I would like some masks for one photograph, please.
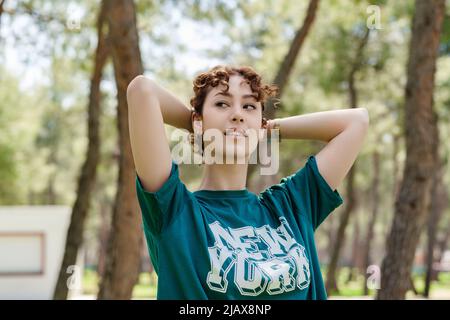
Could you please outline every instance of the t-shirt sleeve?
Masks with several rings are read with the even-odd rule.
[[[300,169],[295,173],[280,180],[280,184],[286,189],[290,201],[297,211],[304,212],[312,224],[314,231],[325,220],[332,211],[343,203],[343,199],[337,190],[332,189],[318,170],[316,159],[314,155],[310,155],[304,167]]]
[[[165,227],[170,224],[173,219],[181,212],[183,204],[189,196],[189,191],[179,177],[178,164],[172,160],[171,172],[168,178],[160,188],[160,189],[154,192],[147,191],[143,186],[137,172],[136,175],[136,187],[137,195],[142,214],[144,227],[155,235],[160,234]]]

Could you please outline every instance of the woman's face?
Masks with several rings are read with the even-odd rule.
[[[213,142],[219,134],[222,142],[214,143],[215,148],[209,148],[216,152],[209,152],[217,159],[222,159],[223,163],[237,163],[247,159],[256,148],[260,137],[260,132],[262,121],[262,104],[256,100],[256,94],[252,92],[250,86],[242,76],[238,75],[232,75],[229,79],[229,90],[225,92],[226,87],[222,84],[212,88],[206,97],[203,108],[202,122],[204,137],[204,153],[208,157],[208,145]],[[237,157],[236,161],[233,157]]]

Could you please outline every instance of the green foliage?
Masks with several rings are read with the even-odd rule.
[[[442,32],[440,40],[441,44],[440,49],[440,54],[443,55],[449,55],[450,53],[450,14],[448,14],[444,16],[444,20],[442,28],[443,28],[443,32]]]
[[[6,3],[17,10],[17,14],[2,16],[2,35],[6,35],[0,50],[1,58],[14,56],[16,63],[4,63],[0,69],[0,198],[0,204],[49,204],[51,189],[55,203],[73,205],[77,180],[87,145],[86,127],[89,86],[96,43],[96,19],[100,1],[78,1],[73,5],[82,10],[81,29],[70,30],[66,23],[73,7],[68,7],[66,2],[53,0],[24,0]],[[369,198],[373,175],[372,152],[379,151],[382,157],[380,218],[376,226],[375,252],[382,257],[386,230],[392,218],[393,188],[394,166],[394,136],[402,134],[404,117],[403,109],[406,66],[414,5],[414,1],[361,0],[357,1],[320,1],[316,18],[292,70],[277,117],[282,117],[326,110],[348,108],[348,77],[366,26],[369,5],[379,5],[381,15],[381,30],[371,30],[367,45],[363,51],[360,68],[355,77],[360,106],[369,109],[371,121],[370,131],[358,160],[358,171],[355,182],[362,205],[361,225],[365,227],[371,208]],[[142,56],[146,74],[160,82],[187,104],[192,94],[192,70],[200,71],[216,63],[250,65],[262,74],[265,82],[272,82],[295,34],[303,23],[309,1],[273,0],[267,1],[135,0]],[[86,234],[88,260],[95,262],[97,258],[98,230],[103,221],[100,212],[110,213],[117,184],[117,151],[116,94],[112,65],[109,59],[102,82],[101,157]],[[441,152],[444,158],[449,158],[450,148],[445,139],[450,133],[448,126],[450,119],[449,59],[450,23],[447,9],[436,76],[435,107],[439,117],[442,141]],[[310,141],[286,141],[281,144],[281,177],[293,173],[302,165],[306,156],[318,152],[324,144]],[[196,167],[184,166],[182,170],[183,180],[191,189],[198,185],[201,171]],[[144,297],[157,293],[147,276],[143,275],[139,286],[135,287],[135,296]],[[193,25],[200,31],[186,42],[176,30],[186,30]],[[404,140],[400,139],[396,159],[401,163],[405,156]],[[359,294],[357,287],[342,285],[344,295]],[[321,248],[327,249],[326,232],[319,231]],[[449,219],[448,211],[440,226],[440,232]],[[444,180],[450,185],[450,171],[446,170]],[[87,274],[86,282],[96,282],[92,274]],[[324,226],[332,231],[331,218]],[[445,279],[434,285],[448,284]]]

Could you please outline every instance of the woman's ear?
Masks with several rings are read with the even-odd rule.
[[[191,114],[192,126],[193,130],[194,131],[189,134],[189,138],[190,142],[193,147],[193,152],[199,154],[203,154],[204,143],[203,142],[203,129],[202,116],[194,110],[193,110]]]
[[[258,131],[258,139],[259,141],[263,140],[268,128],[268,122],[266,118],[264,116],[262,119],[261,129],[259,130]]]
[[[260,127],[265,128],[267,129],[268,122],[266,118],[264,116],[262,119],[262,126]]]
[[[203,125],[202,120],[202,116],[200,115],[195,111],[191,114],[192,124],[194,134],[200,134],[200,136],[203,132],[202,127]]]
[[[197,121],[197,127],[198,125],[198,121],[202,121],[202,117],[197,111],[193,110],[191,112],[191,122],[193,130],[194,132],[195,125]]]
[[[191,120],[192,122],[197,121],[202,121],[202,117],[197,111],[193,110],[191,112]]]

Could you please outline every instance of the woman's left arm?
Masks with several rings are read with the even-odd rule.
[[[348,173],[356,158],[361,148],[368,130],[369,122],[369,115],[367,109],[363,108],[352,108],[346,109],[317,112],[313,113],[269,120],[270,128],[277,122],[279,126],[280,134],[283,139],[302,139],[319,140],[327,142],[327,145],[319,152],[315,156],[319,171],[332,189],[335,190],[340,184]]]

